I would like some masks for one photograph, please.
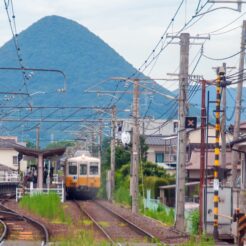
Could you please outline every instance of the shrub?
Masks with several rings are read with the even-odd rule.
[[[149,189],[151,190],[152,197],[157,198],[159,195],[159,186],[170,184],[170,180],[167,178],[162,178],[154,176],[147,176],[149,177],[144,177],[144,186],[146,190]]]

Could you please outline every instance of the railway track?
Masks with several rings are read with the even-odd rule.
[[[100,200],[96,202],[106,208],[113,211],[116,214],[120,215],[130,222],[144,230],[150,233],[160,242],[164,244],[165,245],[177,245],[181,243],[183,243],[189,239],[188,235],[183,233],[179,232],[173,228],[164,225],[158,221],[151,219],[147,217],[136,214],[133,214],[126,209],[115,205],[108,202],[106,201]]]
[[[39,222],[25,216],[19,214],[9,209],[2,204],[0,204],[0,224],[1,222],[3,228],[2,233],[0,237],[0,243],[7,244],[8,241],[12,241],[11,242],[15,241],[17,246],[19,242],[40,242],[40,245],[47,245],[49,240],[49,234],[45,226]]]
[[[123,243],[150,243],[154,241],[154,236],[137,226],[123,217],[115,213],[111,210],[103,206],[95,201],[74,201],[80,209],[89,219],[93,221],[94,225],[102,232],[107,240],[112,244],[116,245],[120,245]]]

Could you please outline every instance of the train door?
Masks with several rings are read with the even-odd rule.
[[[80,186],[88,187],[89,186],[88,183],[88,164],[85,162],[82,163],[81,162],[79,166],[80,170],[80,176],[79,180]]]

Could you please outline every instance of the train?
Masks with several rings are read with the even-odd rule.
[[[73,157],[67,159],[65,166],[65,181],[66,197],[69,199],[92,199],[96,197],[97,192],[100,187],[101,183],[101,163],[99,158],[92,157],[89,152],[85,151],[80,151],[78,155],[78,153]]]

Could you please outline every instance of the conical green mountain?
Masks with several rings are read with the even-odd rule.
[[[32,73],[26,72],[28,79],[25,86],[23,83],[22,72],[16,71],[0,70],[0,78],[2,91],[27,91],[33,96],[28,100],[21,98],[24,102],[31,100],[32,105],[42,106],[53,105],[66,106],[70,105],[77,106],[108,106],[113,97],[108,96],[96,96],[96,94],[84,93],[85,90],[93,86],[92,90],[125,90],[124,83],[110,82],[101,82],[115,76],[129,77],[137,70],[113,49],[101,39],[83,26],[71,20],[57,16],[48,16],[38,21],[22,32],[18,36],[18,44],[20,48],[19,52],[22,60],[23,66],[29,68],[38,68],[57,69],[61,70],[66,74],[67,84],[67,92],[62,94],[55,91],[63,86],[64,80],[60,74],[54,73],[36,72]],[[157,94],[149,95],[142,94],[140,100],[141,104],[140,109],[143,115],[150,115],[165,118],[166,113],[173,101]],[[0,67],[20,67],[13,40],[12,39],[0,48]],[[132,94],[126,94],[119,102],[117,106],[120,108],[126,107],[131,104],[132,98]],[[157,91],[170,95],[174,95],[172,93],[157,84],[152,85],[146,84]],[[10,101],[4,101],[1,105],[15,105],[21,101],[16,97]],[[166,117],[170,117],[170,110],[169,110]],[[175,113],[172,112],[172,117],[176,117]],[[139,77],[145,77],[141,73]]]

